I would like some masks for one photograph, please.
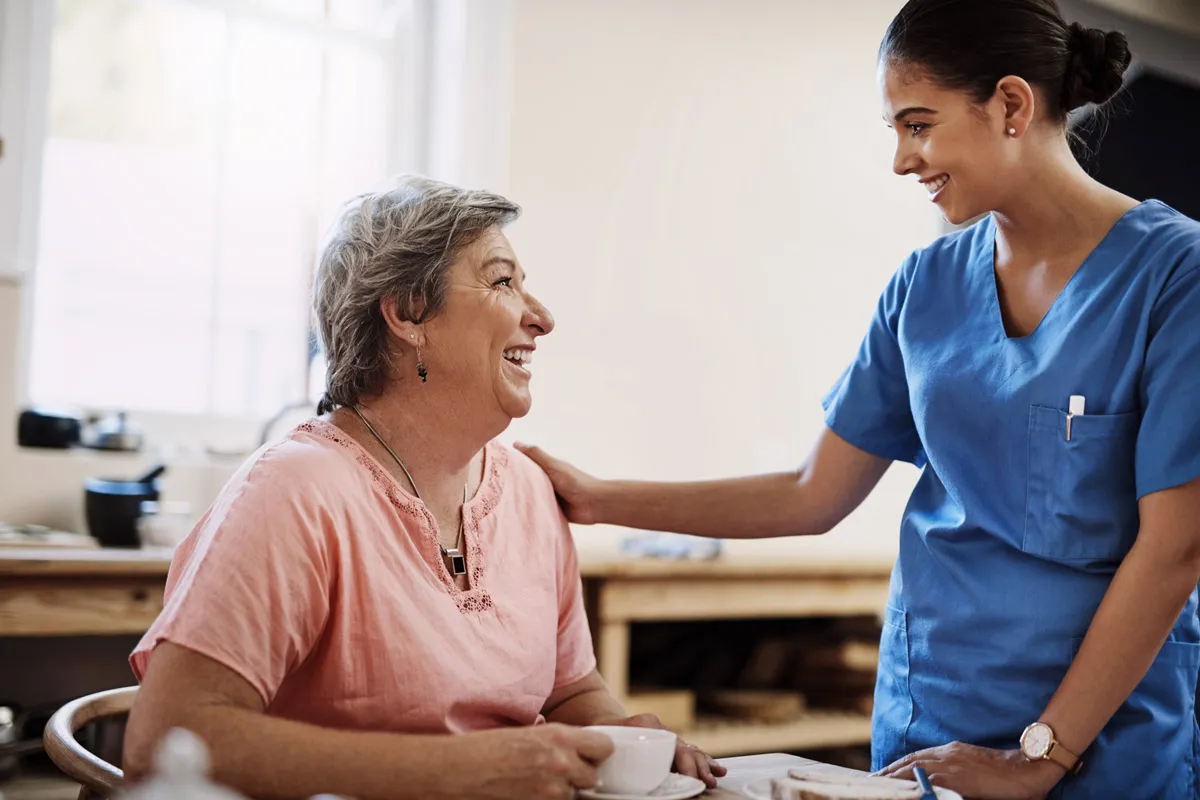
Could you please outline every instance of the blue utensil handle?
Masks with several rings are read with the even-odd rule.
[[[924,770],[919,765],[914,768],[915,776],[923,792],[921,796],[920,800],[937,800],[937,796]]]

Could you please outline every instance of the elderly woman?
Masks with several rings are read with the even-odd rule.
[[[501,196],[408,177],[388,192],[363,196],[348,208],[321,259],[314,304],[328,360],[327,389],[316,418],[260,452],[235,475],[177,553],[168,580],[165,609],[130,658],[142,686],[126,732],[126,768],[133,778],[147,771],[154,744],[173,725],[188,728],[208,741],[217,780],[256,797],[301,797],[324,792],[359,798],[567,797],[596,783],[596,765],[612,752],[608,737],[572,726],[603,724],[658,726],[654,717],[627,717],[596,671],[573,543],[548,479],[532,462],[493,439],[530,408],[530,363],[538,339],[554,330],[553,316],[526,290],[525,275],[502,229],[520,210]],[[723,770],[700,751],[681,743],[675,767],[712,785]]]

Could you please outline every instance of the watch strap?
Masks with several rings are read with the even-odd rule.
[[[1045,756],[1046,759],[1052,761],[1066,769],[1069,774],[1077,774],[1082,767],[1082,763],[1079,757],[1061,745],[1056,739],[1052,739],[1051,745]]]

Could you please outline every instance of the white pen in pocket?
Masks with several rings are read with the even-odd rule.
[[[1069,404],[1066,425],[1066,441],[1071,441],[1072,431],[1072,424],[1074,416],[1084,416],[1086,407],[1086,398],[1081,395],[1072,395],[1069,400]]]

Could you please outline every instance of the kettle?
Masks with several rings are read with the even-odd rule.
[[[85,481],[85,514],[89,532],[102,546],[136,548],[140,546],[137,523],[142,511],[141,504],[146,501],[158,501],[160,493],[158,479],[166,470],[166,465],[159,464],[140,477],[130,480],[90,478]]]
[[[101,450],[133,452],[139,451],[143,447],[144,436],[141,430],[127,419],[124,411],[99,419],[83,439],[84,445],[90,448]]]

